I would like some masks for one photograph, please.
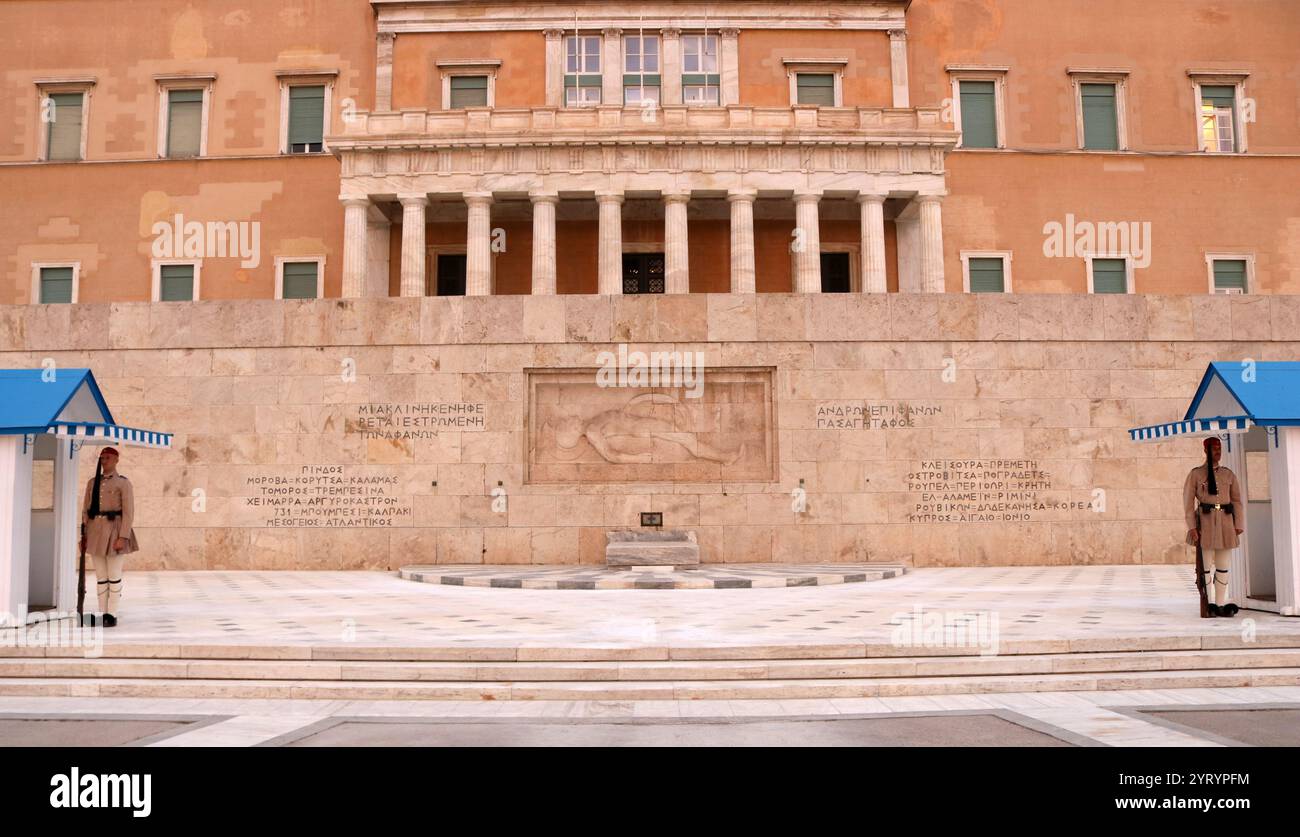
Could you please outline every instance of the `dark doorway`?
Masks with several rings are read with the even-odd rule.
[[[666,261],[664,253],[625,253],[623,257],[623,294],[665,294],[665,269]]]
[[[850,254],[846,252],[821,253],[822,293],[848,293],[852,292],[851,281],[851,269]]]
[[[462,254],[438,254],[436,272],[437,285],[436,296],[465,296],[466,289],[467,256]]]

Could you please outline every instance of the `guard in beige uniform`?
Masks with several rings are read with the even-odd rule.
[[[1234,616],[1239,610],[1237,605],[1227,603],[1230,552],[1239,545],[1239,537],[1244,531],[1245,514],[1237,478],[1229,468],[1219,466],[1223,446],[1218,438],[1205,439],[1206,464],[1193,468],[1185,480],[1183,501],[1186,522],[1189,528],[1188,543],[1194,545],[1200,540],[1203,552],[1206,590],[1213,590],[1213,600],[1209,606],[1211,616]]]
[[[98,603],[105,627],[116,626],[116,611],[122,589],[122,574],[125,555],[138,551],[139,547],[133,531],[134,499],[131,483],[116,471],[119,454],[115,448],[106,447],[101,451],[96,475],[87,484],[83,506],[83,548],[93,559],[97,583]]]

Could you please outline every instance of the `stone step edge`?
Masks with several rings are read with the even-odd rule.
[[[1300,649],[1126,652],[1000,657],[938,657],[751,660],[497,662],[258,660],[211,660],[160,658],[0,658],[0,678],[84,679],[313,680],[420,682],[444,681],[465,682],[550,682],[576,680],[587,682],[660,682],[670,680],[762,680],[873,679],[900,677],[1062,674],[1086,674],[1292,668],[1300,665]]]
[[[1124,674],[1002,676],[783,681],[677,681],[653,684],[568,681],[543,684],[375,681],[268,681],[82,680],[0,679],[0,696],[93,697],[184,697],[191,698],[403,700],[648,700],[783,699],[1008,693],[1012,692],[1115,691],[1162,689],[1300,686],[1300,668],[1261,671],[1144,672]]]
[[[570,662],[747,660],[768,659],[854,659],[914,657],[984,657],[976,647],[896,646],[885,642],[851,642],[806,644],[792,643],[717,645],[564,645],[542,646],[515,645],[386,646],[287,644],[275,645],[229,644],[197,642],[180,643],[124,642],[103,645],[102,657],[148,658],[443,662],[466,661],[491,662]],[[1221,634],[1158,636],[1123,636],[1058,639],[1003,640],[998,644],[998,656],[1165,651],[1254,650],[1300,648],[1300,633],[1263,635],[1247,642],[1235,631]],[[85,657],[84,648],[76,646],[17,646],[0,631],[0,658],[56,658]]]

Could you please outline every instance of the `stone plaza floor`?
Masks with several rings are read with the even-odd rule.
[[[255,646],[280,649],[289,659],[315,648],[355,647],[381,652],[386,648],[549,649],[561,660],[572,649],[615,649],[664,660],[650,651],[728,648],[736,660],[748,650],[782,647],[782,657],[817,656],[819,648],[887,645],[900,627],[924,612],[993,619],[1002,648],[1086,653],[1095,643],[1112,651],[1130,642],[1145,648],[1240,648],[1244,642],[1299,653],[1300,620],[1244,610],[1236,619],[1198,619],[1191,573],[1183,566],[1061,567],[924,569],[874,581],[811,587],[686,590],[543,590],[457,587],[406,581],[390,573],[236,572],[128,572],[119,627],[105,632],[107,647],[116,656],[132,656],[130,647],[158,648]],[[346,746],[358,744],[557,744],[730,745],[818,743],[830,745],[1184,746],[1199,747],[1294,743],[1290,730],[1300,710],[1300,679],[1274,661],[1280,675],[1270,685],[1211,688],[1138,688],[804,699],[682,700],[355,700],[19,694],[0,695],[0,744],[73,744],[168,746]]]

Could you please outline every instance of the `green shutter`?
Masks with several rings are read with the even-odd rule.
[[[1084,148],[1088,150],[1119,150],[1118,133],[1116,86],[1112,84],[1081,84],[1081,92],[1085,139]]]
[[[1201,90],[1203,102],[1211,104],[1215,107],[1222,107],[1233,108],[1235,103],[1235,86],[1202,86]]]
[[[661,86],[661,76],[658,74],[640,74],[633,73],[624,75],[624,87],[657,87]]]
[[[167,151],[167,157],[194,157],[200,155],[201,143],[203,90],[174,90],[169,92]]]
[[[160,278],[159,301],[192,301],[194,297],[194,265],[161,265],[160,270]]]
[[[46,267],[40,269],[40,277],[39,300],[40,304],[63,303],[71,303],[73,286],[73,267]]]
[[[835,106],[835,78],[833,74],[798,73],[796,77],[797,89],[797,103],[803,105]]]
[[[969,258],[970,293],[1001,293],[1005,291],[1004,262],[1003,258]]]
[[[1093,259],[1093,287],[1094,293],[1103,294],[1124,294],[1128,292],[1127,281],[1127,265],[1125,259]]]
[[[81,142],[83,121],[84,93],[72,93],[70,94],[55,94],[48,97],[53,102],[52,119],[49,126],[47,159],[73,161],[81,159]]]
[[[1215,290],[1225,290],[1238,289],[1244,293],[1247,288],[1247,265],[1245,260],[1217,260],[1213,262]]]
[[[319,145],[323,143],[324,107],[324,87],[320,86],[290,87],[289,146],[308,145]]]
[[[962,81],[960,85],[962,132],[961,146],[965,148],[998,148],[998,141],[995,82],[990,81]]]
[[[313,299],[317,298],[318,272],[318,264],[314,262],[287,262],[282,265],[283,277],[282,299]]]
[[[470,107],[486,107],[488,103],[488,94],[489,80],[487,76],[453,76],[450,81],[450,108],[455,109],[462,109]]]
[[[682,75],[682,83],[686,86],[719,86],[720,82],[720,74],[712,74],[688,73]]]

